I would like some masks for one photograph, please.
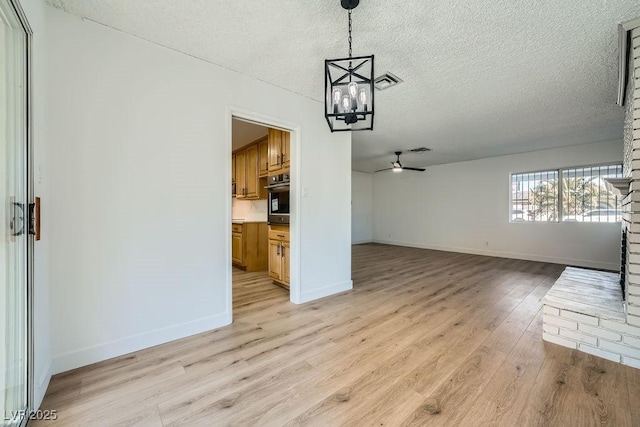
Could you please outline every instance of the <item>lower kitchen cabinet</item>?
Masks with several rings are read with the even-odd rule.
[[[289,227],[285,226],[269,226],[269,275],[275,283],[288,289],[290,285],[290,250]]]
[[[236,223],[232,224],[232,264],[237,267],[247,271],[262,271],[267,269],[269,256],[268,249],[267,234],[267,224],[264,222],[246,222],[241,224]]]

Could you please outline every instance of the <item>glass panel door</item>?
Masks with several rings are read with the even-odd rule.
[[[10,0],[0,0],[0,200],[2,204],[0,211],[0,403],[2,410],[0,425],[14,426],[23,422],[28,403],[27,371],[28,367],[27,346],[28,341],[27,326],[27,240],[29,236],[27,218],[28,211],[27,160],[27,35]]]

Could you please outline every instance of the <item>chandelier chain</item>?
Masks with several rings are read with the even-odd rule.
[[[353,57],[352,56],[352,28],[351,9],[349,9],[348,12],[348,31],[349,35],[348,39],[349,47],[349,58]]]

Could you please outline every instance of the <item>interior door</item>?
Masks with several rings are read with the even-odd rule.
[[[28,378],[30,367],[28,321],[29,312],[28,295],[29,265],[30,253],[28,215],[29,208],[28,127],[28,44],[27,25],[10,0],[0,0],[0,199],[2,203],[0,210],[0,403],[1,409],[0,425],[12,426],[26,423],[25,413],[28,409],[30,388]]]

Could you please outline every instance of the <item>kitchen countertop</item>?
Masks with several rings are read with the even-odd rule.
[[[240,219],[232,219],[232,224],[236,224],[255,223],[265,223],[268,221],[256,221]]]

